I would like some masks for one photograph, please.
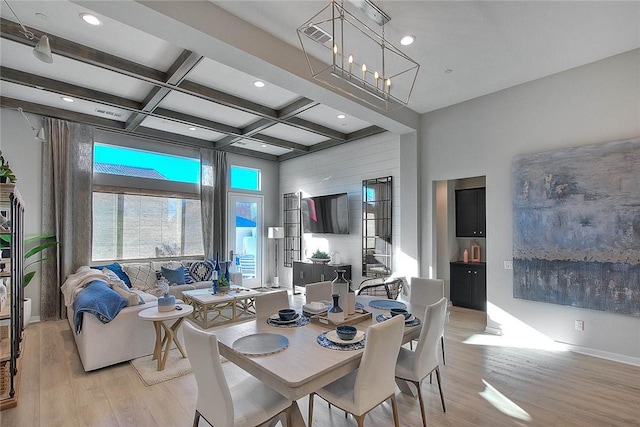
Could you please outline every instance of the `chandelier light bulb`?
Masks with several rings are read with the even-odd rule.
[[[349,55],[348,59],[349,67],[349,72],[351,75],[352,71],[352,68],[354,60],[354,59],[353,55]]]
[[[379,74],[376,70],[374,73],[374,77],[376,88],[376,89],[378,88],[378,84]]]
[[[362,79],[365,80],[366,73],[367,69],[366,64],[363,63],[362,68]]]

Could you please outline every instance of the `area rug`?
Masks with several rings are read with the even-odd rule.
[[[152,355],[146,356],[131,360],[130,363],[134,370],[145,385],[150,386],[182,376],[191,373],[191,367],[188,358],[183,358],[178,349],[170,349],[169,356],[163,371],[157,371],[157,362],[152,359]]]

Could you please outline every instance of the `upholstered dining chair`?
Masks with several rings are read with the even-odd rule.
[[[443,410],[446,413],[445,403],[442,388],[438,356],[438,342],[441,336],[441,329],[443,328],[446,316],[447,302],[447,298],[442,298],[437,303],[427,306],[424,317],[424,321],[415,351],[404,348],[400,348],[395,371],[395,376],[400,379],[413,383],[417,389],[423,423],[423,427],[426,427],[426,417],[421,389],[421,382],[426,376],[435,371]]]
[[[291,426],[291,408],[292,402],[254,377],[247,374],[242,380],[229,388],[220,358],[217,338],[214,334],[197,329],[188,322],[184,322],[183,331],[185,344],[191,366],[197,385],[197,399],[193,427],[197,427],[201,416],[212,426],[237,427],[255,427],[277,418],[286,423],[286,427]]]
[[[278,312],[279,309],[289,308],[289,300],[287,290],[277,290],[279,291],[266,292],[255,297],[255,308],[257,320],[261,320],[266,319],[270,316]]]
[[[430,279],[414,277],[411,277],[410,286],[409,302],[412,304],[427,306],[435,303],[445,296],[444,291],[444,280],[440,279]],[[443,365],[446,365],[445,354],[444,327],[444,323],[440,340],[441,342],[442,357]]]
[[[306,303],[322,301],[331,301],[332,287],[332,283],[329,281],[322,282],[318,282],[305,285]]]
[[[367,329],[365,346],[361,361],[358,369],[316,391],[311,393],[309,397],[309,405],[308,424],[313,426],[313,408],[314,398],[316,394],[329,403],[351,414],[356,418],[358,427],[362,427],[364,423],[364,417],[368,412],[386,400],[391,398],[394,422],[395,427],[399,427],[397,404],[395,395],[394,366],[402,342],[404,323],[404,316],[395,316],[390,319],[371,326]]]

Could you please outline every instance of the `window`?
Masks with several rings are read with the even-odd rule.
[[[93,236],[93,261],[138,259],[168,257],[203,256],[199,191],[199,161],[195,159],[96,143],[94,150]]]
[[[244,190],[261,191],[261,172],[259,169],[255,169],[231,165],[230,174],[231,188]]]

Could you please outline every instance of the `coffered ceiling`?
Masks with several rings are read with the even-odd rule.
[[[422,65],[409,107],[390,113],[378,111],[337,93],[312,79],[298,43],[295,29],[327,3],[312,1],[236,1],[218,2],[196,1],[14,1],[9,2],[22,22],[38,36],[48,34],[54,55],[53,65],[41,62],[30,53],[36,43],[25,38],[8,6],[1,2],[0,87],[2,108],[23,108],[26,112],[88,123],[96,126],[196,146],[204,146],[281,161],[388,130],[400,134],[418,127],[420,114],[640,47],[640,2],[493,2],[375,1],[393,20],[384,28],[391,43],[407,32],[416,36],[416,42],[403,50]],[[82,12],[92,12],[102,20],[101,26],[91,27],[78,17]],[[266,84],[260,89],[253,85],[258,79]],[[61,96],[73,97],[74,102],[65,102]]]

